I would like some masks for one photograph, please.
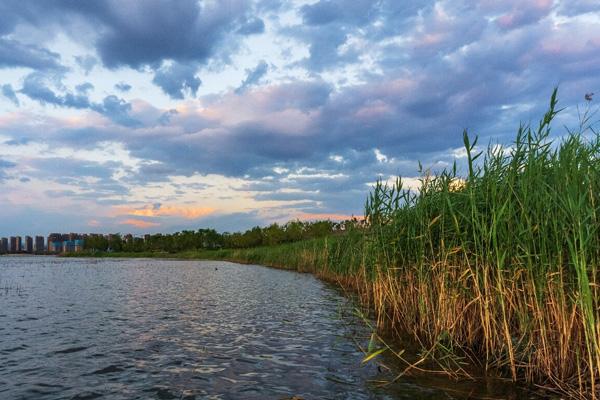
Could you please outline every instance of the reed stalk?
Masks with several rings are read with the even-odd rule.
[[[548,111],[536,127],[521,125],[511,146],[491,145],[483,152],[465,132],[463,139],[467,155],[467,176],[459,177],[457,166],[434,175],[424,172],[418,192],[405,189],[400,178],[392,185],[378,181],[366,201],[365,212],[366,228],[350,230],[345,235],[272,247],[230,251],[228,258],[313,272],[355,288],[365,304],[372,309],[379,328],[396,335],[409,335],[423,346],[423,354],[454,373],[462,369],[461,359],[466,358],[488,370],[505,374],[513,379],[555,389],[574,397],[595,399],[600,397],[600,330],[598,270],[600,263],[600,136],[582,127],[559,141],[551,141],[551,124],[558,112],[556,88],[551,97]]]

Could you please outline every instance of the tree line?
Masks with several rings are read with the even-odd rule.
[[[296,220],[283,224],[274,223],[266,227],[257,226],[242,232],[229,233],[229,232],[220,233],[213,229],[185,230],[171,234],[160,234],[146,235],[142,238],[118,233],[109,235],[92,235],[86,238],[84,246],[86,250],[99,251],[135,252],[160,251],[173,253],[190,250],[199,250],[229,248],[246,248],[281,244],[322,237],[334,234],[339,234],[349,229],[360,225],[359,220],[353,219],[337,223],[328,220],[309,222]]]

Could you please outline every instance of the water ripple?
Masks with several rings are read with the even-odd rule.
[[[352,334],[368,336],[360,322],[339,313],[349,302],[332,288],[309,275],[258,267],[219,262],[140,260],[93,260],[44,257],[0,257],[0,278],[21,289],[0,296],[0,399],[7,399],[183,399],[279,399],[297,397],[307,399],[335,399],[450,398],[442,391],[406,381],[386,388],[379,388],[369,382],[380,378],[377,368],[370,365],[360,367],[362,355],[350,338]]]

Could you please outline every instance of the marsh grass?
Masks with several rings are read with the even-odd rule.
[[[434,360],[452,374],[466,374],[462,365],[475,363],[485,370],[505,373],[513,379],[559,390],[576,397],[597,398],[600,392],[600,317],[598,309],[598,268],[600,264],[600,140],[596,132],[585,131],[584,123],[577,132],[570,131],[559,143],[550,140],[551,124],[558,111],[556,89],[551,96],[549,109],[536,127],[521,125],[512,146],[491,145],[484,151],[477,151],[477,141],[464,134],[467,163],[467,176],[460,177],[455,166],[436,175],[424,174],[419,191],[406,190],[400,178],[393,186],[378,181],[366,203],[367,229],[334,238],[322,239],[282,246],[230,251],[224,258],[314,272],[356,289],[365,303],[372,309],[379,328],[397,335],[409,335],[423,347],[423,359]],[[583,122],[591,116],[586,111]]]

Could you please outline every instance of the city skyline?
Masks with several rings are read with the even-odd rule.
[[[97,236],[101,234],[75,233],[51,233],[46,236],[38,235],[12,235],[5,237],[0,237],[0,254],[30,253],[28,254],[72,252],[82,251],[85,239],[93,236]]]
[[[142,233],[169,232],[207,227],[223,231],[236,231],[290,220],[343,219],[362,214],[364,200],[375,179],[391,180],[401,174],[408,188],[417,188],[420,162],[425,170],[438,171],[456,162],[464,174],[463,128],[480,137],[480,143],[511,143],[520,122],[535,122],[544,114],[552,88],[559,85],[559,107],[565,108],[556,119],[556,126],[577,127],[579,107],[595,107],[594,91],[600,93],[600,4],[591,0],[479,1],[418,1],[407,4],[393,0],[262,0],[118,2],[114,0],[83,2],[5,0],[0,8],[0,236],[51,230]],[[555,128],[554,139],[566,132]]]

